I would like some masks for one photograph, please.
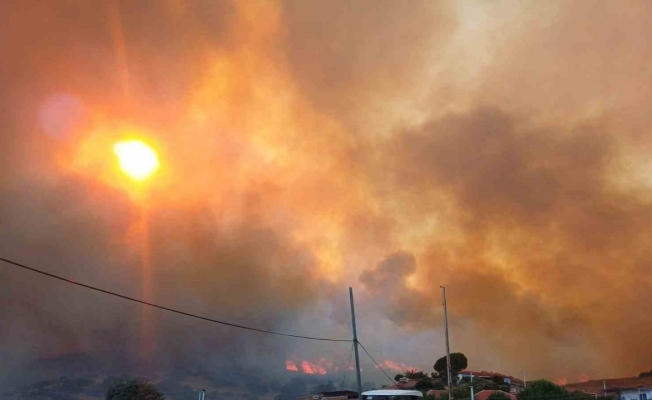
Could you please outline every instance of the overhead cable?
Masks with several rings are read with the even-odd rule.
[[[289,337],[308,340],[336,342],[353,342],[349,339],[337,339],[307,336],[273,331],[257,328],[241,325],[225,321],[210,318],[171,308],[159,305],[131,297],[75,281],[47,272],[4,258],[0,257],[0,260],[8,264],[65,282],[110,295],[134,302],[174,313],[218,324],[235,328],[257,332],[267,334]]]
[[[374,363],[393,384],[397,383],[395,381],[395,380],[390,377],[385,371],[375,360],[363,345],[358,340],[358,343],[362,348],[365,352],[371,359]]]

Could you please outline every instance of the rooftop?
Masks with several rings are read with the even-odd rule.
[[[461,375],[473,375],[473,376],[485,378],[485,377],[490,378],[496,377],[509,378],[511,383],[523,386],[524,384],[523,380],[512,376],[506,375],[499,373],[487,371],[473,371],[465,370],[458,373]]]
[[[495,393],[499,393],[505,396],[511,400],[517,400],[517,396],[498,390],[483,390],[475,394],[475,399],[478,400],[485,400],[491,395]]]
[[[652,387],[652,377],[639,378],[633,377],[631,378],[603,379],[597,380],[590,380],[586,382],[574,383],[563,386],[568,390],[573,391],[579,391],[590,394],[602,394],[605,390],[605,385],[608,392],[613,391],[630,389],[647,388]]]

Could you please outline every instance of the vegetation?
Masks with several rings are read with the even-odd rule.
[[[507,392],[509,391],[509,385],[499,384],[492,380],[488,380],[476,377],[474,377],[472,381],[475,392],[479,392],[483,390],[501,390]],[[461,386],[463,384],[471,385],[471,378],[463,378],[460,382]]]
[[[407,378],[416,381],[415,389],[425,392],[431,389],[442,389],[444,388],[438,378],[434,376],[430,376],[422,371],[413,370],[409,370],[402,374],[397,374],[395,377],[395,381],[398,381],[402,378]]]
[[[470,386],[465,384],[453,388],[452,390],[454,399],[469,399],[470,397]],[[437,397],[438,400],[448,400],[448,393],[444,393]]]
[[[107,391],[106,400],[164,400],[165,398],[163,394],[153,385],[145,381],[132,380],[130,381],[114,383]]]
[[[567,400],[575,398],[580,399],[584,399],[588,396],[586,394],[578,391],[571,392],[560,386],[546,380],[537,380],[529,384],[518,396],[519,400],[535,400],[543,398],[547,400]]]
[[[643,372],[639,374],[638,378],[652,377],[652,369],[648,372]]]
[[[428,375],[422,371],[413,370],[410,370],[406,371],[404,376],[409,379],[418,381],[420,380],[429,379]]]
[[[460,372],[465,369],[466,369],[468,365],[468,361],[466,357],[463,353],[450,353],[451,367],[451,372],[452,376],[456,376]],[[437,360],[433,367],[436,372],[442,377],[447,375],[447,362],[446,355]]]

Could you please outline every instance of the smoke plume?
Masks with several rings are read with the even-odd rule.
[[[650,6],[646,3],[530,3],[354,1],[164,1],[146,4],[116,0],[93,2],[49,1],[27,6],[19,0],[0,4],[0,50],[4,56],[0,80],[0,255],[73,279],[139,298],[150,285],[152,301],[203,315],[267,329],[338,338],[350,337],[347,287],[355,287],[361,339],[383,365],[410,365],[427,370],[444,353],[440,286],[447,286],[453,350],[466,353],[471,367],[536,377],[579,379],[585,376],[630,375],[649,369],[652,318],[643,308],[652,302],[651,262],[652,180],[650,129]],[[211,369],[225,359],[285,371],[287,361],[332,359],[323,371],[346,370],[348,345],[324,345],[249,334],[151,310],[152,359],[142,364],[143,307],[2,266],[0,283],[2,376],[10,377],[61,356],[80,354],[103,360],[102,365],[154,371],[193,365]],[[136,185],[119,171],[110,146],[128,135],[147,140],[158,151],[162,169],[143,185]],[[380,375],[367,360],[364,373]]]

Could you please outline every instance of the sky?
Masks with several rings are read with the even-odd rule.
[[[487,1],[217,1],[163,0],[156,2],[48,0],[28,3],[11,0],[0,3],[0,150],[0,255],[71,279],[206,316],[267,329],[316,336],[351,338],[348,287],[355,288],[360,340],[383,365],[430,370],[445,351],[440,286],[447,287],[452,351],[466,353],[471,368],[571,382],[581,379],[632,376],[651,368],[652,315],[644,310],[652,301],[652,173],[649,101],[652,97],[651,4],[646,2]],[[200,364],[209,368],[224,359],[284,370],[288,360],[347,360],[348,344],[318,344],[245,333],[152,310],[2,265],[0,269],[0,369],[6,379],[63,355],[80,354],[104,360],[104,364],[144,366],[150,370]],[[145,182],[136,183],[120,171],[112,147],[117,141],[143,139],[157,151],[161,168]],[[367,359],[364,374],[380,381],[382,376]]]

